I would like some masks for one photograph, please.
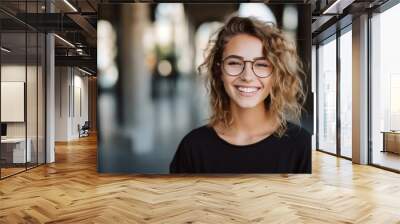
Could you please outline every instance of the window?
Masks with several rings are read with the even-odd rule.
[[[400,64],[398,60],[398,54],[400,51],[400,44],[398,41],[400,38],[400,30],[395,28],[400,20],[400,4],[399,4],[379,14],[375,14],[371,19],[371,80],[371,89],[370,110],[372,151],[371,158],[373,164],[393,169],[400,170],[400,131],[400,121]]]
[[[318,134],[317,145],[318,149],[332,153],[336,153],[336,116],[336,75],[337,77],[336,68],[336,40],[334,35],[331,40],[319,46],[318,51],[318,57],[317,61],[318,65]]]
[[[351,27],[348,27],[351,29],[340,36],[340,154],[345,157],[352,158],[352,36]]]
[[[1,49],[0,66],[0,82],[1,98],[6,100],[2,100],[0,107],[1,114],[6,115],[1,117],[2,133],[2,140],[0,146],[0,178],[4,178],[37,166],[41,164],[45,163],[45,60],[46,56],[45,47],[45,34],[33,28],[28,27],[24,23],[16,21],[15,18],[0,12],[1,18],[10,22],[0,24],[0,45]],[[37,1],[33,2],[19,2],[18,6],[21,10],[21,15],[26,12],[29,13],[37,13],[41,12],[44,1]],[[14,5],[10,2],[5,4],[0,3],[1,6]],[[13,101],[9,99],[18,99]]]

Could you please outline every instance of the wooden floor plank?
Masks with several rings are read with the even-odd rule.
[[[313,152],[313,175],[218,175],[206,176],[124,175],[98,174],[96,170],[96,138],[92,136],[80,140],[56,145],[56,163],[42,166],[0,181],[0,223],[400,223],[400,175],[373,167],[353,164],[347,160],[341,159],[319,152]]]

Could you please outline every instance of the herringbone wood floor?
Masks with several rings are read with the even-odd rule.
[[[101,175],[96,172],[96,138],[90,137],[79,141],[56,145],[56,163],[40,167],[4,180],[0,181],[0,223],[173,223],[383,223],[400,223],[400,175],[368,166],[353,165],[351,162],[318,152],[313,152],[313,175],[267,175],[189,176],[185,177],[130,175]]]

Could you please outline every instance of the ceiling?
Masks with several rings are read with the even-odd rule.
[[[26,29],[30,31],[49,32],[55,32],[60,38],[55,38],[56,51],[56,64],[60,65],[69,64],[67,65],[85,66],[95,72],[96,68],[97,30],[96,32],[97,20],[98,4],[121,3],[133,2],[135,1],[113,0],[47,0],[47,7],[45,0],[26,1],[10,0],[1,0],[0,5],[0,22],[2,33],[2,42],[3,46],[8,45],[7,48],[12,48],[16,56],[25,54],[25,41],[29,41],[28,42],[27,54],[34,53],[36,47],[35,43],[31,43],[31,37],[25,40],[24,34]],[[317,0],[289,0],[284,3],[305,4],[311,4],[313,19],[313,36],[319,35],[325,29],[335,20],[339,19],[343,15],[327,17],[321,13],[335,1]],[[190,11],[189,19],[196,25],[200,24],[206,20],[212,18],[218,18],[221,14],[220,10],[233,11],[237,8],[232,4],[228,7],[216,7],[217,3],[212,5],[196,4],[185,4],[185,10]],[[347,9],[353,13],[357,11],[361,11],[373,4],[377,5],[382,4],[387,0],[345,0],[351,3]],[[280,4],[284,1],[275,0],[265,1],[271,4]],[[194,0],[189,3],[203,2],[202,3],[208,2],[203,0],[199,1]],[[73,47],[61,39],[66,40],[75,46]],[[209,0],[210,4],[216,0]],[[154,5],[151,9],[155,9]]]
[[[15,63],[21,61],[25,61],[25,57],[29,60],[37,56],[36,51],[42,50],[45,44],[36,43],[38,33],[49,32],[53,32],[59,36],[55,38],[55,43],[56,65],[73,65],[83,67],[91,71],[96,71],[96,56],[97,34],[96,30],[97,20],[97,0],[71,0],[67,1],[61,0],[47,0],[47,6],[44,0],[25,1],[11,0],[0,0],[0,24],[2,32],[2,46],[12,50],[7,56],[2,59]],[[64,40],[72,44],[66,43]]]

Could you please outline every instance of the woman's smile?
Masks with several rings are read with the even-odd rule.
[[[254,95],[258,94],[261,87],[251,86],[247,86],[237,85],[235,86],[240,96],[249,97],[256,96]]]

